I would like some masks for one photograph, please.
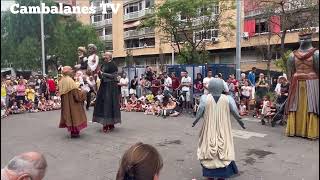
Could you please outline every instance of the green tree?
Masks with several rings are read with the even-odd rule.
[[[231,30],[235,29],[234,12],[235,6],[233,1],[223,0],[167,0],[160,5],[153,7],[154,13],[148,15],[143,22],[140,28],[153,28],[158,29],[161,36],[166,42],[171,44],[178,54],[178,62],[187,64],[200,63],[204,60],[200,59],[205,50],[204,46],[210,44],[214,45],[216,41],[207,40],[218,34],[218,37],[230,38],[233,35]],[[217,29],[213,31],[212,29]]]
[[[40,19],[40,15],[36,14],[13,14],[9,12],[6,12],[1,15],[1,65],[7,65],[9,62],[14,68],[18,68],[34,70],[41,70],[41,42]],[[96,44],[99,50],[104,50],[104,43],[101,41],[93,28],[89,26],[85,26],[78,22],[74,16],[66,16],[49,14],[44,16],[45,46],[46,54],[54,58],[46,60],[46,64],[57,65],[57,60],[60,60],[62,65],[74,65],[77,57],[77,47],[82,46],[86,46],[90,43]],[[41,0],[17,0],[16,2],[20,4],[20,6],[38,6]],[[55,3],[51,0],[43,0],[44,3],[49,6]]]
[[[281,59],[280,59],[276,61],[275,60],[275,65],[280,68],[281,68],[282,72],[287,73],[287,61],[289,57],[292,52],[290,49],[289,51],[285,52]]]

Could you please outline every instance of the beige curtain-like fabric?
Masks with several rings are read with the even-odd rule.
[[[198,147],[197,154],[198,158],[203,166],[209,169],[223,168],[229,165],[231,161],[235,160],[234,146],[232,137],[230,117],[229,101],[227,96],[222,94],[217,103],[215,101],[211,94],[207,95],[207,100],[204,115],[204,122],[200,132],[199,142]]]
[[[74,80],[69,76],[63,76],[59,82],[58,83],[59,91],[60,95],[66,94],[67,93],[74,89],[77,89],[78,87]]]

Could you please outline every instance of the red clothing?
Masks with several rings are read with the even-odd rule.
[[[47,81],[49,89],[49,92],[56,92],[56,88],[55,81],[52,79],[48,79]]]
[[[176,77],[171,77],[172,81],[172,87],[173,89],[177,89],[179,87],[180,83],[178,78]]]
[[[235,92],[238,92],[238,86],[235,86],[238,84],[238,80],[234,79],[230,81],[232,82],[230,83],[234,84],[235,88]]]
[[[158,94],[160,87],[155,87],[151,87],[152,94],[155,96]],[[160,81],[158,79],[154,79],[153,81],[152,79],[152,86],[154,85],[155,86],[160,86]]]

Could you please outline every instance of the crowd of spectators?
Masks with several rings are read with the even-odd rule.
[[[39,76],[31,76],[27,79],[22,76],[18,77],[15,77],[7,75],[6,77],[2,77],[1,82],[1,118],[5,117],[11,114],[19,114],[29,112],[35,112],[56,110],[61,108],[61,102],[59,94],[57,92],[57,78],[53,78],[52,76],[44,76],[40,78]]]
[[[151,67],[146,67],[146,71],[139,79],[136,75],[130,82],[125,73],[119,79],[119,87],[121,90],[121,110],[130,112],[132,111],[139,112],[143,112],[148,115],[163,116],[177,116],[182,113],[196,114],[199,103],[199,97],[203,94],[207,94],[208,92],[207,87],[210,80],[214,78],[227,79],[224,82],[224,94],[228,94],[234,98],[238,106],[240,114],[243,116],[247,116],[251,112],[254,117],[260,118],[274,114],[276,103],[283,103],[288,95],[288,89],[289,85],[285,76],[280,76],[277,81],[270,83],[263,73],[260,73],[256,79],[256,68],[253,68],[248,74],[242,73],[240,80],[237,80],[234,74],[230,74],[228,78],[224,78],[220,72],[214,76],[212,70],[209,69],[206,73],[206,78],[202,73],[197,73],[195,79],[193,79],[189,76],[187,71],[183,71],[178,75],[174,72],[169,74],[165,72],[159,74],[153,71]]]
[[[130,81],[125,73],[121,73],[118,84],[119,86],[121,110],[129,112],[144,112],[144,114],[164,117],[171,116],[177,116],[184,112],[193,116],[197,112],[200,96],[208,93],[208,84],[211,79],[216,78],[227,79],[224,82],[224,93],[233,97],[238,105],[239,111],[242,116],[247,116],[252,112],[253,116],[259,118],[266,116],[272,116],[275,112],[275,103],[284,104],[288,95],[289,85],[285,76],[280,76],[277,81],[271,84],[261,72],[256,79],[256,68],[253,68],[248,74],[242,73],[240,80],[236,79],[234,74],[230,74],[228,78],[224,78],[220,72],[214,76],[212,70],[208,70],[205,75],[198,73],[194,80],[190,77],[187,71],[183,70],[180,75],[173,72],[169,74],[167,72],[159,73],[153,71],[151,67],[146,67],[146,72],[139,77],[135,76]],[[27,79],[22,76],[16,77],[7,76],[2,78],[1,83],[1,117],[5,117],[11,114],[18,114],[28,112],[35,112],[55,110],[60,109],[61,102],[57,87],[58,77],[46,76],[41,77],[37,76],[31,76]],[[77,71],[74,78],[81,88],[87,90],[86,110],[95,102],[92,94],[95,95],[99,87],[100,82],[98,77],[90,76],[85,76],[83,72]],[[269,97],[273,94],[276,98]]]

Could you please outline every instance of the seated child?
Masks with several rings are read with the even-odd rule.
[[[173,116],[175,117],[179,115],[179,113],[176,109],[177,107],[177,103],[172,99],[174,98],[169,98],[168,102],[161,112],[161,115],[165,118],[167,116]]]
[[[161,103],[163,103],[164,96],[162,92],[160,91],[158,91],[158,94],[156,96],[156,100],[157,100]]]
[[[53,110],[57,110],[61,109],[61,104],[57,98],[54,98],[53,109]]]
[[[244,101],[241,101],[240,103],[239,110],[240,116],[243,116],[248,115],[247,107],[246,106]]]
[[[11,105],[10,112],[13,114],[19,114],[20,112],[20,110],[16,101],[14,101],[12,107]]]
[[[52,99],[49,99],[46,104],[46,109],[49,111],[53,110],[53,106],[54,102]]]
[[[36,104],[32,102],[31,105],[32,103],[32,108],[28,111],[32,113],[39,112],[39,111]]]
[[[30,112],[30,110],[31,110],[33,106],[33,102],[30,100],[26,102],[25,105],[26,111]]]
[[[139,99],[134,107],[134,111],[137,112],[143,112],[144,108],[143,110],[143,105],[141,101]]]
[[[6,108],[5,103],[1,101],[1,118],[3,118],[7,116],[7,112]]]
[[[126,112],[132,112],[135,105],[136,104],[133,104],[131,100],[128,100],[127,104],[124,106],[126,106],[125,109]]]
[[[41,111],[47,111],[46,106],[46,99],[43,97],[42,97],[39,102],[38,105],[38,109]]]
[[[145,106],[145,113],[143,114],[148,115],[154,115],[153,110],[153,108],[155,104],[154,102],[150,103],[147,103]]]
[[[150,102],[154,102],[154,95],[152,94],[148,94],[147,96],[146,94],[146,99]]]
[[[23,100],[18,101],[20,102],[18,105],[20,113],[22,113],[26,112],[26,107]]]
[[[136,104],[137,100],[138,100],[135,94],[131,94],[130,101],[131,99],[132,104]]]

